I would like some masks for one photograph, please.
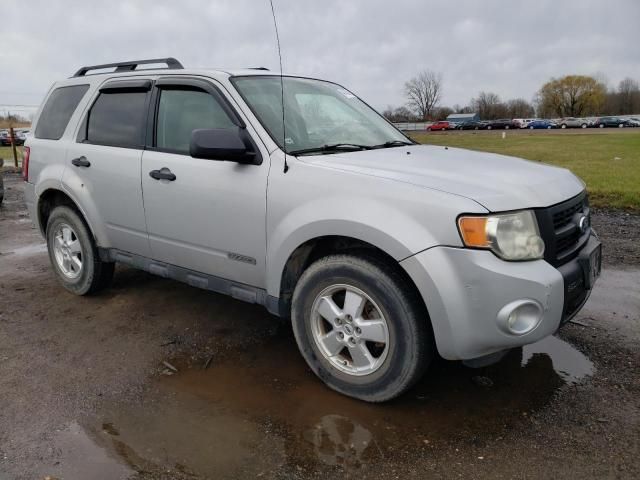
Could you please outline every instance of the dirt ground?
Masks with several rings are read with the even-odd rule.
[[[130,269],[118,268],[112,288],[94,297],[78,298],[61,289],[53,276],[41,237],[31,226],[21,197],[22,185],[16,175],[6,179],[6,202],[0,209],[0,479],[126,479],[325,478],[330,475],[348,478],[640,478],[640,236],[640,217],[617,212],[596,212],[592,220],[605,245],[604,272],[586,308],[556,336],[511,353],[497,365],[474,370],[455,362],[435,361],[423,381],[400,399],[385,405],[370,405],[343,397],[325,388],[306,367],[296,348],[290,328],[258,307]]]

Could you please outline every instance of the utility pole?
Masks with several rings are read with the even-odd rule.
[[[11,150],[13,150],[13,166],[18,168],[18,152],[16,149],[16,135],[13,129],[13,122],[11,119],[11,113],[10,111],[8,116],[7,114],[7,120],[9,120],[9,140],[11,140]]]

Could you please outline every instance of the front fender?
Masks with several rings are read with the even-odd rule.
[[[274,172],[270,175],[268,195],[267,243],[267,271],[266,284],[268,295],[279,297],[281,280],[285,265],[293,252],[301,245],[310,240],[327,236],[341,236],[364,241],[380,249],[398,261],[437,245],[461,246],[461,241],[455,225],[456,216],[462,212],[486,211],[476,203],[468,199],[391,180],[319,167],[294,160],[288,173]]]

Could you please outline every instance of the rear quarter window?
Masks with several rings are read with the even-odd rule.
[[[62,136],[72,115],[89,88],[89,85],[75,85],[55,89],[49,96],[40,115],[35,132],[35,137],[41,139],[59,140]]]

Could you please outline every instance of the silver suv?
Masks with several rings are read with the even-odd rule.
[[[257,68],[239,71],[185,70],[174,58],[85,67],[52,87],[34,121],[34,131],[27,141],[25,165],[26,197],[32,219],[46,238],[52,267],[64,288],[81,296],[108,286],[118,262],[264,306],[273,314],[291,320],[300,352],[311,368],[328,386],[347,395],[375,403],[396,397],[418,380],[436,354],[449,360],[492,361],[509,349],[537,341],[555,332],[583,306],[600,271],[600,244],[591,229],[585,185],[567,170],[499,155],[415,144],[354,94],[338,84],[314,79],[277,75]],[[168,68],[140,69],[141,65],[162,62]]]

